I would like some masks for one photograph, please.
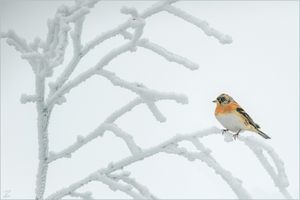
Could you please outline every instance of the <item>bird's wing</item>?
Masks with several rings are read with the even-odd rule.
[[[235,109],[237,110],[236,111],[242,115],[247,121],[247,122],[255,128],[257,129],[261,127],[253,121],[251,117],[247,114],[243,108],[239,107]]]

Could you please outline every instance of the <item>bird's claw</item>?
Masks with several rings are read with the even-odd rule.
[[[235,140],[236,140],[238,136],[238,134],[233,134],[234,141]]]
[[[239,130],[236,134],[233,134],[233,137],[235,141],[237,139],[240,132]]]
[[[221,131],[222,135],[229,130],[227,129],[222,129]]]

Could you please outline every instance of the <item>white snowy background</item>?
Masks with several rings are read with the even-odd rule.
[[[226,92],[234,97],[272,139],[267,141],[277,152],[283,160],[290,183],[288,190],[295,199],[299,197],[299,1],[185,1],[173,4],[199,18],[207,20],[211,26],[233,37],[233,44],[222,45],[215,39],[207,36],[198,28],[167,13],[160,13],[148,19],[144,32],[144,36],[174,52],[186,57],[200,65],[199,71],[190,71],[175,63],[171,63],[147,50],[140,48],[134,53],[125,53],[109,64],[107,68],[126,80],[145,83],[149,87],[157,90],[184,93],[189,97],[189,104],[182,105],[169,101],[159,102],[158,106],[167,118],[167,123],[160,123],[155,120],[145,105],[140,105],[117,121],[119,126],[134,136],[136,143],[144,147],[149,147],[169,138],[178,133],[187,133],[216,125],[221,128],[213,114],[215,106],[212,102],[220,93]],[[11,199],[33,199],[37,166],[37,147],[36,110],[34,104],[20,104],[21,93],[34,93],[34,75],[28,63],[20,58],[18,52],[1,40],[1,196],[8,192]],[[113,111],[134,98],[134,94],[120,88],[112,86],[110,82],[98,76],[90,79],[67,95],[67,103],[56,107],[52,115],[49,131],[50,150],[59,151],[73,142],[78,134],[85,135],[96,127]],[[130,170],[138,180],[149,188],[156,195],[161,198],[236,198],[226,183],[202,162],[190,162],[180,157],[167,154],[160,154],[129,166]],[[129,151],[122,141],[110,134],[105,134],[104,138],[98,138],[74,154],[71,159],[62,159],[50,164],[46,195],[85,176],[89,173],[107,165],[111,161],[116,161],[128,155]],[[269,176],[249,149],[240,141],[226,143],[221,135],[215,135],[201,140],[204,144],[213,150],[212,155],[235,176],[241,179],[253,198],[282,198]],[[1,31],[13,29],[22,37],[31,40],[36,36],[44,37],[47,31],[46,20],[53,16],[58,6],[62,4],[70,5],[72,1],[0,1]],[[103,1],[96,5],[86,19],[83,31],[83,43],[90,40],[100,33],[121,23],[127,18],[119,12],[122,6],[135,6],[139,11],[151,5],[154,1]],[[81,62],[72,77],[95,64],[104,54],[124,41],[121,37],[115,37],[97,47]],[[120,192],[114,192],[100,183],[93,183],[82,188],[93,192],[93,197],[110,198],[129,198]],[[61,66],[55,70],[55,77],[62,70]],[[67,51],[66,62],[70,59],[71,51]]]

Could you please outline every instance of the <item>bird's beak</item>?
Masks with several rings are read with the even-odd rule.
[[[215,103],[218,101],[216,100],[211,101],[214,103]]]

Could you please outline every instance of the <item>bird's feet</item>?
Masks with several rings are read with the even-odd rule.
[[[241,130],[240,130],[235,134],[233,134],[233,136],[234,140],[236,140]]]
[[[236,140],[239,134],[233,134],[234,141],[235,140]]]
[[[226,129],[222,129],[221,131],[222,135],[226,132],[230,130]]]

